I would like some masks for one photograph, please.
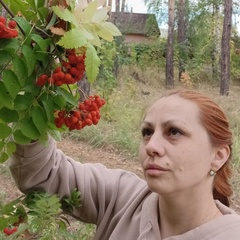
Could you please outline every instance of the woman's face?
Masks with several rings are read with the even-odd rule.
[[[202,190],[206,191],[206,184],[209,186],[207,190],[211,191],[212,177],[208,176],[211,168],[211,163],[216,156],[216,152],[210,141],[207,131],[200,122],[200,114],[198,106],[193,102],[180,97],[176,95],[166,97],[162,98],[157,101],[149,108],[141,126],[142,136],[142,141],[140,147],[140,158],[145,177],[148,183],[149,188],[153,191],[163,195],[179,192],[195,190]]]

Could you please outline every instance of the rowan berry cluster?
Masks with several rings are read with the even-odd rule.
[[[37,86],[41,87],[47,83],[57,85],[55,86],[60,86],[64,84],[73,84],[82,79],[83,76],[85,71],[85,67],[84,62],[85,58],[85,54],[81,55],[81,56],[76,54],[74,50],[68,50],[66,54],[66,56],[67,60],[61,62],[61,66],[56,67],[50,77],[49,78],[47,74],[43,74],[39,76],[36,82]]]
[[[5,17],[1,16],[0,17],[0,38],[6,38],[4,39],[14,38],[18,36],[18,31],[14,28],[16,28],[17,24],[14,20],[10,20],[7,24],[7,21]]]
[[[99,109],[105,104],[105,100],[100,97],[96,95],[92,96],[90,96],[82,102],[79,103],[77,108],[68,112],[65,110],[58,111],[56,114],[56,117],[54,121],[56,126],[60,129],[64,124],[70,131],[73,130],[79,130],[85,127],[85,126],[96,125],[98,122],[100,118],[100,113]]]
[[[16,232],[17,232],[18,228],[16,227],[11,228],[9,227],[5,227],[3,230],[3,231],[6,235],[10,235]]]

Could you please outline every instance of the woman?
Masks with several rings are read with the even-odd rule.
[[[19,146],[10,163],[11,172],[20,190],[26,192],[38,189],[43,189],[51,193],[57,193],[61,197],[67,196],[76,187],[82,194],[82,206],[74,209],[73,216],[82,221],[97,224],[97,231],[94,239],[105,240],[109,239],[114,240],[122,239],[127,240],[159,239],[176,240],[213,240],[240,239],[240,216],[229,208],[229,198],[232,192],[229,182],[231,172],[229,164],[231,153],[232,135],[225,115],[216,103],[203,94],[189,90],[173,90],[162,96],[148,108],[143,119],[141,128],[142,140],[140,147],[140,159],[146,181],[139,178],[133,173],[118,169],[108,169],[100,164],[82,164],[64,155],[61,151],[57,149],[54,140],[50,138],[47,147],[37,142],[24,146]]]

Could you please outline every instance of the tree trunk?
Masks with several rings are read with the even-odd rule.
[[[222,35],[221,52],[221,76],[220,91],[220,95],[226,95],[226,97],[229,93],[230,75],[230,41],[231,37],[232,19],[232,0],[225,0],[224,3],[224,16],[223,31]]]
[[[174,85],[174,59],[173,61],[174,54],[173,50],[174,36],[174,16],[175,0],[169,0],[168,3],[168,12],[169,16],[168,23],[168,34],[167,43],[166,62],[166,87],[168,88],[172,88]]]
[[[90,95],[90,89],[91,91],[90,86],[91,88],[90,84],[87,79],[86,73],[85,72],[83,78],[79,81],[77,83],[79,94],[80,94],[79,101],[82,102]]]
[[[115,3],[115,12],[119,12],[120,10],[120,0],[116,0]]]
[[[125,0],[122,0],[121,11],[122,12],[126,11],[125,10]]]
[[[213,22],[212,37],[212,41],[213,43],[211,56],[212,64],[212,78],[218,80],[219,80],[220,76],[220,61],[221,43],[221,29],[220,24],[221,26],[221,20],[219,10],[220,10],[219,3],[213,3]]]
[[[183,72],[185,72],[185,68],[186,52],[186,1],[184,0],[179,0],[178,5],[178,38],[179,56],[179,61],[178,59],[179,65],[179,82]]]

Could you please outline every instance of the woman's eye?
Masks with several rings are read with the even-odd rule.
[[[170,128],[168,132],[168,135],[171,136],[180,136],[184,134],[179,130],[180,129],[175,128]]]
[[[142,131],[142,134],[143,137],[148,137],[152,135],[153,134],[153,130],[149,129],[142,129],[141,133]]]

